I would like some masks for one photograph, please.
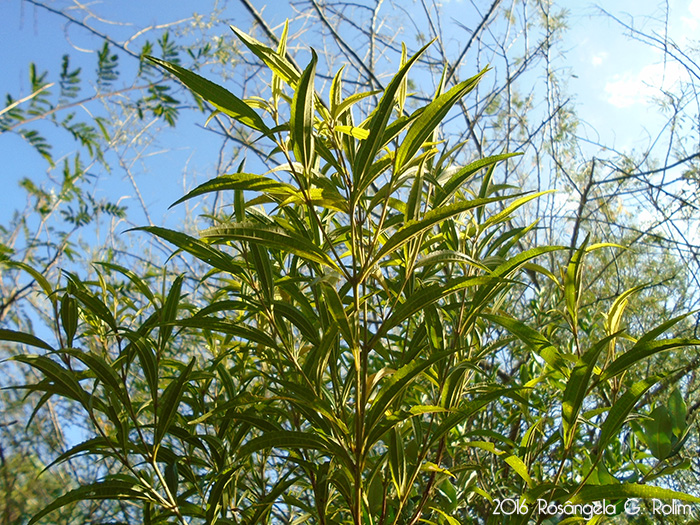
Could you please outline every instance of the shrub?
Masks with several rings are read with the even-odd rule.
[[[161,295],[135,272],[113,264],[103,265],[97,282],[84,282],[72,274],[61,289],[44,286],[57,314],[57,348],[29,334],[2,330],[0,338],[42,348],[46,353],[18,355],[15,360],[32,366],[42,379],[26,389],[43,395],[36,409],[55,395],[79,405],[92,425],[94,436],[58,457],[56,463],[85,454],[104,465],[104,476],[63,495],[33,519],[32,523],[65,504],[90,499],[137,502],[144,523],[296,523],[308,518],[316,524],[458,523],[478,519],[525,523],[536,514],[534,499],[585,504],[606,498],[620,514],[625,497],[696,498],[648,483],[665,469],[685,467],[679,457],[687,433],[685,404],[678,392],[646,417],[637,415],[665,376],[635,377],[634,365],[658,353],[700,344],[697,340],[658,339],[680,319],[671,320],[636,339],[621,329],[621,317],[634,289],[621,295],[609,308],[601,334],[580,320],[586,254],[605,245],[584,245],[572,251],[554,245],[523,248],[534,226],[514,227],[517,210],[539,196],[494,183],[495,167],[513,155],[506,153],[454,167],[454,155],[461,145],[440,148],[438,127],[454,105],[473,90],[486,70],[448,90],[440,88],[432,101],[406,113],[408,72],[427,47],[405,61],[383,91],[343,95],[342,70],[334,76],[327,105],[315,91],[316,54],[302,73],[285,59],[285,38],[275,51],[234,29],[243,43],[271,70],[270,97],[241,100],[226,89],[172,63],[151,58],[215,108],[273,143],[280,163],[266,174],[239,172],[222,175],[190,191],[179,202],[217,191],[231,195],[231,212],[197,237],[159,227],[142,228],[211,267],[189,294],[183,294],[184,274],[174,278]],[[527,323],[528,310],[514,304],[517,293],[537,304],[535,292],[520,282],[526,269],[548,283],[542,323]],[[558,274],[534,262],[537,257],[568,254]],[[373,97],[379,101],[364,122],[354,122],[355,105]],[[511,497],[516,516],[497,516]],[[116,274],[128,279],[124,286],[112,285]],[[641,419],[634,435],[628,420]]]

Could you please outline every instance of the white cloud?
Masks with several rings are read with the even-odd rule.
[[[700,19],[700,0],[692,0],[689,6],[689,10],[692,16],[696,19]]]
[[[681,16],[681,20],[684,26],[688,29],[692,31],[697,30],[700,23],[700,0],[692,0],[689,5],[688,10],[690,16]]]
[[[604,89],[609,103],[620,108],[624,108],[639,104],[646,104],[651,97],[658,95],[660,89],[668,89],[684,78],[686,74],[684,69],[679,63],[671,62],[666,64],[660,63],[644,66],[637,74],[629,73],[614,76],[612,81],[607,82]]]
[[[591,57],[591,63],[593,66],[597,66],[601,65],[608,56],[608,52],[607,54],[606,50],[595,55]]]

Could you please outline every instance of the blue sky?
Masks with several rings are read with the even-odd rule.
[[[622,149],[644,149],[663,124],[651,100],[663,88],[670,88],[687,74],[678,64],[663,61],[662,54],[624,35],[622,27],[600,14],[595,4],[570,1],[556,3],[569,11],[569,29],[562,47],[566,53],[554,58],[568,91],[573,97],[578,115],[584,123],[582,134],[595,141]],[[0,93],[10,92],[17,98],[28,94],[28,64],[33,61],[42,69],[49,69],[56,74],[62,54],[69,53],[84,62],[86,68],[94,67],[95,38],[85,35],[80,28],[59,22],[56,16],[23,1],[6,1],[0,4],[4,22],[0,43],[5,51],[2,60],[3,73],[0,77]],[[156,149],[152,158],[135,168],[141,175],[153,175],[145,185],[146,202],[156,222],[167,212],[167,206],[181,195],[184,190],[181,178],[187,172],[185,187],[214,176],[211,159],[218,152],[207,145],[207,134],[198,128],[204,121],[202,114],[184,118],[174,133],[166,132],[162,137],[162,156]],[[176,21],[191,16],[193,2],[184,1],[118,2],[108,0],[90,5],[103,20],[89,20],[119,41],[147,25]],[[9,191],[0,193],[0,220],[4,222],[11,211],[22,207],[17,201],[19,193],[13,190],[16,181],[25,176],[39,181],[46,170],[46,164],[19,138],[4,134],[0,142],[0,150],[5,161],[0,168],[0,179],[8,182]],[[624,21],[634,20],[634,26],[649,33],[663,36],[663,3],[617,0],[609,10]],[[700,25],[700,0],[669,1],[669,36],[681,46],[695,35]],[[459,40],[466,0],[443,0],[443,26]],[[269,4],[265,12],[273,24],[280,24],[291,12],[285,2],[255,1],[257,7]],[[223,13],[228,20],[246,26],[249,19],[234,0]],[[118,193],[125,176],[104,177],[101,190],[107,194]],[[417,9],[412,2],[395,2],[410,10]],[[230,34],[224,23],[218,33],[227,39]],[[215,2],[197,2],[197,6],[204,10]],[[145,219],[137,214],[133,218],[134,223],[143,223]],[[70,4],[62,1],[54,4],[61,7]]]

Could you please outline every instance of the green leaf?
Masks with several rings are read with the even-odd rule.
[[[152,341],[140,333],[131,331],[126,331],[122,333],[130,342],[124,353],[128,353],[134,350],[138,356],[149,390],[148,392],[153,400],[157,399],[158,391],[158,369],[154,347]]]
[[[370,133],[369,137],[363,141],[357,153],[353,167],[353,173],[356,185],[362,188],[364,180],[375,157],[381,148],[385,130],[395,104],[397,94],[404,79],[413,65],[433,42],[431,41],[422,48],[412,57],[407,62],[392,79],[386,88],[378,106],[369,118],[369,123],[366,127]]]
[[[533,351],[543,359],[550,366],[561,373],[565,378],[569,376],[568,362],[562,356],[558,349],[545,337],[539,332],[529,327],[523,323],[515,319],[491,314],[481,314],[482,317],[498,324],[506,329],[522,341]]]
[[[51,351],[55,350],[47,343],[41,339],[33,335],[21,332],[5,329],[0,329],[0,340],[4,341],[21,343]]]
[[[385,334],[392,328],[398,325],[405,320],[411,317],[431,304],[450,295],[466,288],[482,285],[496,284],[503,281],[499,278],[490,276],[480,276],[474,277],[468,276],[449,280],[444,283],[436,283],[417,290],[411,294],[405,302],[396,307],[392,315],[383,322],[377,334],[373,340],[379,336]]]
[[[493,271],[495,275],[504,277],[525,266],[526,263],[541,255],[564,249],[566,248],[564,246],[546,246],[536,247],[519,253],[515,256],[498,265]]]
[[[568,380],[562,401],[562,425],[564,433],[564,442],[566,447],[569,447],[573,442],[575,434],[576,424],[582,404],[590,386],[590,379],[593,373],[598,357],[602,351],[614,337],[620,334],[616,333],[608,336],[599,341],[594,345],[579,359]]]
[[[645,287],[645,285],[640,285],[627,290],[618,296],[611,306],[606,316],[605,327],[608,334],[618,331],[623,313],[628,303],[628,297]]]
[[[289,85],[294,88],[299,80],[300,74],[296,67],[285,58],[281,56],[274,50],[264,45],[237,28],[233,26],[229,26],[232,30],[241,41],[264,63],[278,76]]]
[[[685,431],[687,427],[686,421],[688,414],[688,407],[679,389],[675,388],[669,397],[668,404],[668,408],[672,421],[672,429],[673,433],[676,437],[680,437]]]
[[[204,78],[173,63],[150,56],[145,57],[174,75],[191,90],[213,105],[216,109],[242,123],[258,131],[268,132],[269,128],[264,123],[261,117],[246,103],[224,88]]]
[[[220,270],[230,273],[235,274],[240,272],[241,266],[235,261],[233,257],[213,247],[206,243],[180,232],[154,226],[134,228],[140,230],[146,231],[164,239],[182,250],[186,251],[200,260]]]
[[[218,240],[235,240],[253,243],[286,251],[309,261],[319,263],[340,272],[338,267],[327,254],[307,238],[276,226],[258,224],[251,222],[245,222],[227,226],[211,228],[202,232],[202,237]]]
[[[30,355],[20,355],[12,357],[12,360],[27,364],[40,371],[51,384],[47,384],[43,381],[38,385],[44,386],[39,390],[45,390],[50,395],[57,394],[66,398],[74,400],[86,407],[89,396],[81,387],[77,378],[76,373],[63,367],[59,364],[46,356]]]
[[[518,457],[514,455],[510,455],[503,460],[524,480],[525,480],[529,488],[533,488],[534,483],[528,472],[527,465]]]
[[[369,434],[374,426],[378,424],[384,414],[389,410],[391,405],[404,390],[422,373],[435,363],[452,355],[452,350],[435,353],[426,359],[418,361],[414,361],[402,367],[396,371],[380,389],[366,414],[366,424]],[[367,442],[366,446],[373,446],[375,442]]]
[[[369,136],[369,131],[363,128],[351,126],[338,125],[334,127],[334,131],[348,135],[360,140],[366,140]]]
[[[335,287],[326,282],[321,282],[321,288],[325,300],[325,304],[332,317],[334,322],[339,329],[343,337],[350,347],[354,347],[354,332],[349,320],[346,312],[341,300]]]
[[[125,405],[129,403],[129,396],[121,379],[112,366],[101,356],[93,352],[73,349],[65,349],[64,352],[83,362],[88,369],[92,372],[99,381],[103,383],[110,393],[114,393]]]
[[[289,493],[289,488],[299,481],[299,478],[291,476],[293,472],[289,471],[276,482],[273,488],[270,489],[264,497],[255,502],[255,505],[251,506],[248,510],[255,511],[250,514],[250,519],[244,523],[254,524],[264,524],[263,518],[269,518],[269,514],[274,505],[276,505],[280,496]]]
[[[318,331],[312,322],[315,319],[310,319],[295,307],[286,302],[279,301],[275,301],[274,306],[274,312],[284,317],[292,323],[299,331],[303,335],[314,345],[318,345],[320,340]]]
[[[179,275],[175,280],[160,311],[159,347],[160,351],[164,350],[172,332],[173,328],[173,323],[176,317],[181,297],[181,291],[184,275]]]
[[[670,339],[655,341],[644,340],[640,339],[632,348],[623,354],[610,364],[604,371],[601,377],[602,382],[622,373],[638,362],[650,356],[660,352],[691,346],[700,346],[700,340],[694,339]]]
[[[453,412],[439,424],[431,434],[428,446],[432,447],[454,428],[480,411],[483,407],[492,402],[507,397],[512,397],[522,401],[516,394],[518,389],[495,388],[490,386],[485,389],[474,391],[471,400],[465,403],[458,409],[450,411]]]
[[[344,112],[348,110],[351,106],[368,97],[376,95],[382,91],[372,91],[352,94],[344,99],[337,100],[337,104],[331,105],[331,114],[333,118],[337,119],[342,116]],[[337,87],[334,93],[342,97],[342,96]],[[341,126],[335,126],[335,131]]]
[[[460,169],[454,174],[450,178],[444,185],[436,185],[435,196],[433,203],[433,208],[437,208],[445,204],[466,181],[473,175],[477,173],[484,168],[495,164],[503,160],[516,156],[521,155],[521,153],[506,153],[483,158],[469,164]]]
[[[194,356],[185,368],[180,374],[177,379],[172,380],[165,389],[162,395],[159,399],[158,414],[155,431],[154,440],[154,447],[158,447],[169,429],[175,417],[190,376],[196,360]]]
[[[250,255],[249,260],[252,260],[253,267],[255,271],[255,275],[259,281],[259,287],[266,305],[271,305],[274,300],[275,282],[273,272],[272,259],[269,252],[262,246],[257,244],[251,244],[249,253]]]
[[[178,469],[178,465],[177,461],[172,461],[166,465],[166,468],[164,472],[164,477],[170,494],[176,498],[179,481]]]
[[[366,273],[384,257],[417,237],[422,233],[447,219],[483,205],[504,200],[510,197],[493,197],[485,199],[477,199],[456,203],[448,206],[444,206],[427,212],[422,219],[408,222],[398,230],[389,238],[366,266]]]
[[[553,190],[544,191],[538,192],[523,196],[517,199],[507,207],[498,213],[488,218],[480,227],[483,229],[489,226],[501,223],[509,220],[513,212],[525,204],[544,195],[555,192]]]
[[[104,452],[106,451],[110,451],[119,446],[117,442],[101,437],[97,437],[85,441],[74,446],[60,455],[44,468],[45,471],[52,467],[68,460],[80,454],[102,454],[109,455]]]
[[[147,283],[131,270],[116,264],[105,262],[98,262],[94,263],[117,272],[127,277],[148,300],[156,307],[156,302],[155,297]]]
[[[302,74],[295,90],[290,109],[290,134],[296,159],[304,168],[305,174],[309,173],[314,161],[314,137],[313,133],[314,125],[314,87],[315,69],[318,57],[312,48],[312,58],[309,64]]]
[[[389,439],[387,444],[389,460],[390,473],[399,498],[402,498],[404,493],[407,474],[407,467],[404,449],[404,443],[403,438],[395,426],[389,433]]]
[[[30,266],[24,263],[10,260],[0,261],[1,264],[5,264],[11,267],[19,268],[30,274],[34,279],[40,286],[46,295],[51,299],[53,298],[53,290],[50,284],[43,274]]]
[[[104,322],[116,333],[118,330],[118,326],[114,317],[108,307],[97,296],[90,293],[84,289],[78,289],[77,288],[70,292],[84,305],[83,313],[91,313]]]
[[[224,492],[232,480],[239,469],[239,467],[234,468],[232,467],[218,473],[217,474],[207,500],[206,524],[214,525],[221,520],[217,519],[219,514],[223,509]]]
[[[574,330],[577,330],[578,324],[579,291],[581,290],[581,283],[582,263],[583,257],[586,252],[586,248],[590,235],[587,235],[585,240],[578,249],[574,251],[568,264],[564,276],[564,290],[566,307]]]
[[[233,174],[228,174],[217,177],[200,185],[172,204],[171,207],[197,196],[209,193],[230,190],[240,190],[262,192],[269,192],[287,194],[291,194],[296,192],[293,186],[275,180],[264,176],[246,173],[235,173]]]
[[[141,485],[135,478],[130,478],[134,481],[128,481],[121,479],[110,479],[82,486],[56,499],[44,508],[29,521],[28,525],[32,525],[53,511],[72,503],[88,500],[109,500],[150,501],[157,503],[151,496],[146,488]]]
[[[485,69],[473,77],[455,86],[446,93],[442,94],[426,106],[424,110],[411,126],[405,138],[399,147],[396,154],[395,167],[396,172],[400,172],[406,164],[417,152],[443,120],[451,108],[468,93],[474,89],[487,70]]]
[[[239,322],[233,322],[211,317],[201,317],[195,316],[190,318],[178,320],[175,324],[179,326],[183,326],[224,333],[239,337],[244,340],[261,344],[269,348],[276,348],[277,346],[274,340],[267,334],[263,331],[255,327],[243,325]]]
[[[700,503],[700,498],[687,494],[664,488],[648,485],[628,483],[620,483],[622,484],[599,485],[587,485],[580,489],[570,500],[572,504],[598,501],[602,501],[603,499],[612,500],[628,498],[676,500],[696,503]]]
[[[666,407],[662,406],[657,406],[649,416],[649,418],[644,420],[642,424],[644,431],[644,438],[647,445],[654,456],[660,460],[666,459],[669,455],[673,447],[674,442],[674,438],[672,430],[672,419]]]
[[[664,322],[656,327],[646,332],[641,336],[637,342],[638,344],[644,342],[653,340],[660,336],[668,330],[679,322],[685,319],[691,315],[696,314],[698,311],[692,311],[676,317]]]
[[[321,435],[307,432],[293,431],[278,431],[268,432],[245,443],[239,450],[239,455],[244,456],[266,449],[273,448],[277,448],[291,450],[297,449],[308,450],[314,450],[335,457],[343,462],[347,466],[352,466],[352,460],[342,448],[337,444],[330,441]]]
[[[598,454],[602,455],[606,446],[617,436],[620,429],[624,423],[627,417],[642,396],[662,378],[658,376],[653,376],[635,383],[619,398],[615,402],[611,408],[605,421],[601,427],[600,434],[598,441]]]

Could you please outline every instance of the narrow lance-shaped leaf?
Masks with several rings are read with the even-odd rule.
[[[579,248],[574,251],[563,275],[565,300],[566,306],[573,329],[577,331],[578,321],[578,306],[582,267],[582,261],[590,235],[589,233]]]
[[[590,381],[597,359],[601,352],[613,338],[619,335],[619,332],[608,336],[599,341],[588,350],[579,360],[571,374],[567,383],[562,402],[562,425],[564,433],[564,442],[566,447],[570,446],[575,435],[576,421],[580,412],[583,402],[590,385]]]
[[[32,525],[38,522],[45,516],[58,509],[75,502],[90,500],[112,500],[151,501],[156,502],[149,493],[147,489],[138,483],[136,479],[132,481],[127,481],[119,479],[111,479],[102,481],[79,487],[56,499],[51,503],[45,507],[29,521],[28,525]]]
[[[411,294],[406,301],[398,306],[390,317],[383,322],[375,338],[381,335],[386,334],[389,330],[428,306],[450,295],[465,288],[498,283],[503,281],[499,278],[490,276],[468,276],[453,279],[444,283],[436,283],[420,289]]]
[[[71,349],[66,349],[65,352],[82,362],[95,377],[107,387],[110,392],[116,394],[119,399],[125,404],[129,403],[129,397],[124,385],[118,374],[110,364],[101,356],[93,352]]]
[[[292,193],[296,189],[292,186],[261,175],[245,173],[234,173],[220,176],[210,180],[200,185],[173,203],[171,207],[197,196],[214,192],[240,190],[260,192],[271,192]]]
[[[277,75],[289,85],[294,88],[299,79],[300,74],[296,67],[285,58],[281,56],[274,50],[264,45],[252,37],[251,37],[234,26],[230,26],[231,29],[242,42],[264,63]]]
[[[335,323],[338,327],[346,342],[352,347],[354,344],[354,333],[341,299],[335,287],[326,282],[322,282],[321,286],[326,305]]]
[[[652,453],[657,459],[662,460],[666,459],[670,454],[673,448],[674,438],[672,431],[672,420],[670,415],[665,406],[660,405],[656,407],[642,423],[644,440]]]
[[[650,500],[653,498],[671,501],[676,500],[696,503],[700,503],[699,497],[668,489],[649,485],[626,483],[619,484],[599,485],[588,485],[584,487],[575,495],[570,499],[571,503],[579,503],[601,501],[604,499],[612,500],[626,498],[637,498]]]
[[[283,431],[268,432],[245,443],[239,450],[239,455],[244,456],[267,448],[314,450],[334,456],[342,462],[348,467],[351,467],[353,463],[347,452],[338,445],[332,442],[320,435],[307,432],[281,430]]]
[[[193,356],[190,362],[180,374],[177,378],[172,380],[165,389],[159,400],[158,414],[158,418],[155,431],[154,444],[157,448],[168,431],[172,422],[175,418],[182,397],[196,360]]]
[[[176,321],[176,326],[183,326],[195,328],[203,330],[209,330],[229,334],[247,341],[264,345],[269,348],[276,348],[276,344],[273,338],[269,336],[266,332],[253,326],[247,326],[239,322],[232,322],[221,319],[209,317],[201,317],[195,316],[190,318]]]
[[[235,262],[233,257],[219,250],[200,240],[180,232],[159,227],[154,226],[135,228],[135,230],[146,231],[164,239],[179,248],[189,253],[198,259],[220,270],[235,274],[241,270],[239,263]]]
[[[463,184],[469,180],[471,176],[478,172],[482,169],[514,156],[520,155],[520,153],[505,153],[480,159],[463,167],[453,174],[447,182],[443,186],[437,185],[436,187],[433,207],[436,208],[446,203]],[[485,198],[485,195],[480,196]]]
[[[250,106],[223,87],[177,65],[151,56],[145,57],[175,76],[191,90],[213,105],[217,109],[238,121],[258,131],[265,132],[270,131],[262,119]]]
[[[156,306],[156,301],[153,293],[147,283],[131,270],[117,264],[105,262],[98,262],[94,263],[117,272],[127,277],[150,302],[152,305]]]
[[[374,159],[380,148],[386,127],[394,107],[397,94],[404,78],[412,66],[433,42],[431,41],[422,48],[412,57],[408,61],[393,78],[385,90],[377,108],[370,117],[370,122],[367,128],[370,132],[370,136],[360,145],[353,167],[356,186],[366,187],[367,183],[364,180]]]
[[[290,121],[290,132],[292,140],[294,153],[298,162],[302,164],[307,175],[310,171],[314,157],[314,137],[313,133],[314,123],[314,87],[315,69],[318,57],[312,48],[312,59],[300,78],[294,93],[291,106]]]
[[[53,290],[50,284],[43,274],[25,263],[9,260],[0,260],[0,265],[6,265],[10,267],[14,267],[19,268],[30,274],[34,280],[38,283],[46,295],[53,301],[54,299]]]
[[[41,339],[31,334],[5,329],[0,329],[0,340],[2,341],[15,342],[45,349],[45,350],[54,351],[54,349],[47,343]]]
[[[172,333],[173,327],[172,323],[176,318],[180,300],[182,284],[184,276],[179,274],[172,285],[167,297],[164,302],[163,306],[160,310],[159,348],[163,351]]]
[[[527,466],[522,459],[515,455],[507,456],[504,461],[527,483],[528,487],[532,488],[534,484],[532,479],[529,474]]]
[[[423,232],[429,229],[447,219],[474,208],[487,204],[508,199],[504,196],[484,199],[476,199],[434,209],[425,214],[422,219],[414,221],[409,221],[389,238],[366,266],[365,272],[367,272],[384,257],[415,238]]]
[[[523,323],[515,319],[491,314],[482,314],[481,316],[506,328],[509,332],[517,337],[527,345],[531,350],[544,359],[547,364],[568,378],[569,372],[567,362],[562,356],[558,349],[543,335],[539,332],[529,327]]]
[[[84,306],[83,312],[90,313],[105,322],[114,332],[118,332],[118,326],[116,320],[107,306],[99,298],[83,289],[74,289],[72,293]]]
[[[598,454],[602,455],[605,448],[618,433],[625,420],[640,398],[652,387],[662,379],[658,376],[652,376],[634,384],[619,398],[616,401],[610,409],[608,415],[601,428],[600,435],[598,441]]]
[[[636,363],[650,356],[660,352],[672,350],[690,346],[700,346],[700,340],[694,339],[668,339],[656,341],[638,341],[631,349],[624,353],[609,365],[604,371],[601,377],[601,382],[622,373]]]
[[[482,228],[501,223],[509,219],[514,211],[525,204],[546,194],[553,193],[554,190],[545,190],[547,191],[538,192],[523,196],[517,199],[507,207],[497,214],[490,217],[482,224]]]
[[[236,240],[257,243],[261,245],[283,250],[296,255],[306,260],[322,264],[340,272],[338,267],[328,255],[307,238],[279,227],[256,224],[250,222],[230,225],[230,226],[210,228],[202,233],[203,237],[225,240]]]
[[[435,353],[426,359],[421,361],[415,361],[402,367],[393,374],[386,384],[381,387],[366,416],[366,424],[369,431],[379,422],[381,418],[390,408],[391,404],[410,384],[414,380],[429,367],[452,354],[451,350]],[[371,446],[375,444],[370,442],[366,445]]]
[[[442,121],[453,106],[475,87],[487,70],[485,69],[473,77],[457,85],[431,102],[411,126],[404,140],[396,152],[395,168],[397,172],[401,171],[405,164],[411,159]]]
[[[138,355],[144,375],[148,385],[150,395],[152,399],[156,399],[158,394],[158,368],[153,343],[146,337],[138,332],[128,331],[124,331],[123,335],[130,341],[130,345],[124,351],[133,351]]]
[[[64,397],[80,402],[85,406],[86,401],[89,396],[81,387],[79,383],[75,372],[66,369],[56,362],[46,356],[40,355],[17,355],[12,358],[13,360],[27,364],[40,371],[52,384],[52,391]]]

